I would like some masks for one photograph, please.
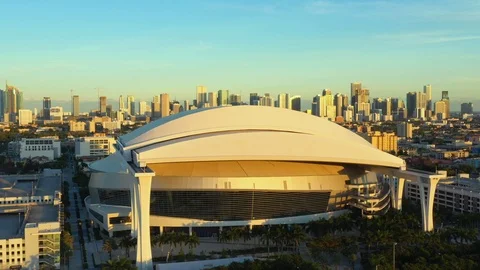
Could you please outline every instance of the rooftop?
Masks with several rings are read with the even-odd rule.
[[[13,238],[17,236],[19,237],[21,236],[17,234],[19,229],[19,228],[24,220],[24,214],[23,212],[21,213],[17,213],[1,214],[0,217],[0,225],[1,223],[0,232],[0,239],[6,239]]]
[[[39,223],[50,222],[54,222],[58,221],[59,215],[59,207],[54,205],[41,205],[37,206],[32,206],[29,214],[27,218],[27,223]]]

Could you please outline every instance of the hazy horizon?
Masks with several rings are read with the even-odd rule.
[[[139,3],[128,1],[92,1],[72,2],[54,1],[40,2],[4,1],[0,3],[3,16],[0,32],[5,40],[0,45],[0,82],[7,81],[24,91],[26,99],[40,100],[44,95],[60,100],[69,100],[71,88],[85,100],[95,100],[97,95],[95,88],[102,88],[101,96],[116,97],[121,93],[135,95],[140,99],[150,101],[153,95],[166,92],[180,100],[193,99],[196,85],[206,85],[209,90],[228,89],[235,93],[276,93],[285,92],[299,95],[308,99],[327,87],[334,92],[349,94],[349,83],[362,80],[365,88],[371,89],[371,97],[404,97],[408,91],[421,91],[424,84],[433,85],[433,100],[439,100],[441,90],[448,90],[452,99],[467,99],[479,92],[480,29],[480,2],[467,0],[413,1],[346,1],[342,0],[298,1],[207,1],[143,1]]]

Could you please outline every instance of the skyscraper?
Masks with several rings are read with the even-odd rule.
[[[264,96],[259,98],[259,102],[258,105],[263,106],[268,106],[273,107],[274,105],[274,101],[272,97],[271,97],[269,93],[265,93],[265,95]]]
[[[28,125],[32,123],[32,112],[33,111],[29,110],[22,109],[18,111],[18,123],[21,127],[22,126]]]
[[[443,100],[435,102],[435,115],[438,121],[439,120],[444,120],[442,119],[448,118],[447,113],[447,105],[445,101],[447,101],[442,99]]]
[[[1,89],[0,90],[0,120],[3,120],[3,116],[5,112],[4,104],[5,102],[5,91]]]
[[[147,102],[143,101],[139,102],[139,114],[141,115],[145,115],[147,110]]]
[[[124,100],[122,95],[120,95],[119,98],[119,111],[123,111],[122,112],[124,111]]]
[[[277,103],[279,108],[284,108],[289,109],[289,94],[283,93],[282,93],[278,95]]]
[[[442,91],[442,100],[445,104],[445,111],[446,109],[445,115],[446,113],[445,117],[448,118],[450,117],[450,103],[448,93],[448,91]]]
[[[208,95],[208,99],[209,107],[217,107],[217,101],[218,101],[217,97],[217,93],[213,92],[209,92]]]
[[[217,105],[220,106],[224,106],[229,104],[229,90],[218,90],[217,95]]]
[[[344,107],[343,101],[344,103],[344,98],[342,94],[338,93],[334,96],[334,104],[336,107],[336,116],[342,116]]]
[[[289,106],[292,110],[301,111],[301,97],[297,95],[292,97],[291,97],[289,101]]]
[[[312,105],[312,115],[319,116],[319,117],[322,116],[321,113],[321,108],[323,105],[323,96],[319,95],[317,95],[313,98]]]
[[[322,92],[322,100],[320,108],[320,116],[322,117],[326,117],[327,115],[327,110],[330,106],[334,106],[334,98],[330,89],[324,89]],[[332,114],[333,113],[330,113],[330,117]],[[336,114],[336,109],[335,112]]]
[[[196,107],[200,108],[204,107],[204,105],[207,101],[207,87],[205,86],[198,86],[196,87],[197,103]]]
[[[164,93],[160,95],[160,100],[161,116],[162,118],[170,115],[170,102],[169,95],[165,93]]]
[[[4,112],[6,113],[13,114],[17,114],[19,109],[23,109],[23,94],[19,89],[14,86],[13,86],[6,84],[6,87],[4,97]]]
[[[135,100],[134,96],[130,95],[128,95],[127,98],[127,113],[130,115],[135,115]]]
[[[80,108],[79,109],[80,105],[79,97],[78,95],[74,95],[72,98],[72,115],[76,117],[77,116],[79,116]]]
[[[468,114],[473,114],[473,104],[471,103],[462,103],[461,106],[461,115]]]
[[[107,97],[105,96],[100,96],[99,99],[99,110],[101,114],[102,114],[106,113],[107,99]]]
[[[408,92],[406,96],[407,114],[407,118],[413,118],[415,113],[416,107],[416,93],[414,92]]]
[[[351,83],[351,96],[350,94],[351,100],[351,105],[354,106],[358,101],[356,100],[358,92],[362,89],[362,84],[358,82],[353,82],[355,83]]]
[[[426,108],[428,111],[432,111],[433,110],[432,97],[432,86],[429,84],[424,86],[423,90],[426,96]]]
[[[250,93],[249,105],[258,105],[259,98],[258,93]]]
[[[48,120],[50,120],[50,115],[51,101],[50,97],[44,97],[43,100],[43,119]]]
[[[237,94],[231,94],[229,97],[229,103],[233,105],[240,105],[242,103],[241,99],[241,95]]]
[[[190,109],[190,105],[188,100],[186,100],[184,101],[183,110],[185,111],[189,111]]]

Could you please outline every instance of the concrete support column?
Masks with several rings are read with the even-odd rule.
[[[421,204],[422,218],[422,222],[424,231],[432,231],[434,228],[433,213],[433,209],[435,194],[437,186],[439,179],[437,178],[430,178],[423,180],[418,176],[417,182],[419,185]],[[428,189],[427,195],[425,195],[425,187],[429,188]]]
[[[161,234],[163,234],[164,228],[163,226],[159,226],[160,235]]]
[[[135,204],[135,213],[137,217],[137,248],[136,265],[139,270],[150,270],[153,268],[150,235],[150,201],[151,189],[152,175],[148,173],[136,173]]]
[[[193,230],[191,226],[189,226],[189,236],[192,236],[193,232]]]
[[[402,205],[403,197],[405,182],[405,178],[397,178],[397,182],[396,201],[396,206],[395,204],[396,209],[401,211],[402,209]]]
[[[437,186],[439,179],[435,178],[430,178],[428,188],[429,186],[427,197],[427,207],[426,211],[427,217],[427,224],[426,231],[430,231],[434,230],[433,211],[434,202],[435,194]]]
[[[135,238],[137,237],[137,223],[138,225],[137,216],[135,211],[136,205],[136,193],[135,188],[137,184],[137,180],[136,179],[132,179],[132,181],[130,189],[131,209],[131,217],[132,221],[131,226],[131,236]]]

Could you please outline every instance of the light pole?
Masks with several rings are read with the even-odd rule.
[[[396,249],[397,242],[394,242],[393,245],[393,270],[395,270],[395,247]]]

